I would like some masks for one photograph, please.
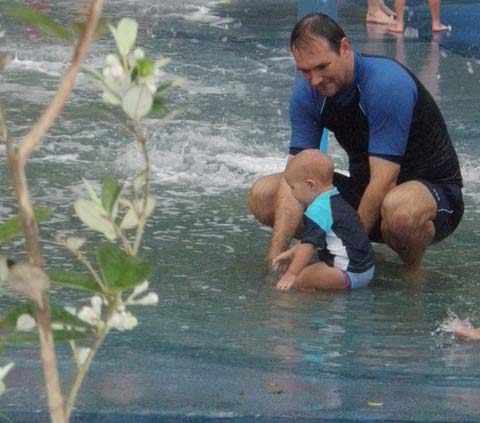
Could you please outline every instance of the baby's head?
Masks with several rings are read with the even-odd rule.
[[[284,175],[286,181],[292,190],[293,194],[298,201],[305,206],[308,206],[313,200],[317,196],[321,193],[328,190],[332,187],[332,183],[334,167],[333,162],[327,155],[315,149],[307,149],[299,153],[289,161],[285,170]]]

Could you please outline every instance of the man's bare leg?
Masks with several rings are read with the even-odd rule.
[[[429,0],[428,2],[431,15],[432,25],[432,31],[435,32],[447,31],[449,28],[448,26],[441,23],[440,18],[440,0]]]
[[[366,22],[371,23],[384,25],[388,25],[393,22],[393,18],[387,14],[382,9],[380,3],[384,2],[381,0],[368,0],[367,13],[366,18]]]
[[[292,239],[301,226],[303,212],[303,208],[295,199],[291,193],[290,188],[283,178],[283,174],[279,173],[262,177],[254,183],[250,192],[248,200],[249,207],[252,213],[259,222],[272,227],[272,235],[269,249],[266,260],[270,268],[272,265],[272,260],[288,248]]]
[[[387,16],[395,18],[396,17],[396,13],[386,5],[385,4],[383,0],[380,0],[378,1],[379,7]]]
[[[403,34],[404,32],[404,19],[405,1],[407,0],[395,0],[396,21],[391,23],[391,25],[389,25],[387,30],[390,32]]]
[[[417,181],[410,181],[399,185],[390,191],[385,198],[382,207],[382,232],[385,242],[398,253],[404,263],[412,273],[419,270],[423,256],[427,247],[433,240],[435,233],[433,221],[436,217],[437,207],[430,191],[421,183]]]

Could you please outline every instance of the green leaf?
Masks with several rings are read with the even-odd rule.
[[[116,28],[111,25],[109,25],[111,31],[113,35],[116,42],[119,53],[123,56],[126,57],[134,45],[137,37],[138,25],[136,21],[132,19],[123,17]]]
[[[103,35],[108,29],[108,23],[107,19],[103,18],[101,18],[98,23],[93,35],[92,40],[95,41]],[[72,24],[72,31],[78,39],[81,36],[85,28],[85,22],[77,21]]]
[[[115,229],[112,223],[108,219],[104,217],[106,211],[100,206],[92,201],[84,199],[79,199],[74,203],[74,207],[76,214],[83,223],[92,229],[103,233],[106,238],[113,241],[116,237]]]
[[[152,113],[156,113],[160,111],[165,105],[165,100],[161,95],[155,94],[153,98],[153,102],[151,110]]]
[[[4,343],[13,344],[35,343],[38,342],[38,332],[18,332],[16,333],[12,333],[8,335],[3,338]],[[70,340],[78,340],[86,338],[87,335],[85,333],[73,330],[52,330],[54,341],[57,342],[66,342]]]
[[[90,327],[90,325],[77,317],[66,310],[63,306],[55,304],[50,304],[50,309],[51,319],[52,323],[59,323],[63,325],[68,326],[75,328],[86,328]]]
[[[6,330],[15,329],[19,317],[23,314],[27,314],[35,318],[35,309],[32,303],[22,303],[14,306],[8,311],[0,321],[0,330]],[[70,313],[62,306],[54,304],[50,304],[51,323],[58,323],[78,328],[87,328],[91,326],[87,323]]]
[[[0,242],[14,238],[22,234],[22,227],[18,216],[15,216],[0,224]],[[35,208],[34,213],[37,223],[47,220],[51,217],[53,213],[51,209],[47,208]]]
[[[139,221],[139,217],[137,214],[137,210],[140,215],[143,211],[144,201],[143,199],[139,199],[135,201],[135,209],[132,204],[122,220],[120,228],[125,230],[134,228],[138,225]],[[145,215],[146,218],[148,218],[154,209],[156,204],[156,198],[153,196],[149,196],[147,200]]]
[[[99,200],[95,190],[88,180],[84,178],[82,178],[82,180],[84,184],[86,189],[89,196],[92,201],[98,204],[100,204],[100,200]]]
[[[143,117],[147,115],[150,111],[153,103],[153,99],[152,95],[149,90],[145,84],[139,84],[141,85],[136,85],[129,89],[123,98],[122,103],[122,107],[124,111],[128,116],[134,120],[139,121]]]
[[[70,288],[92,292],[102,292],[101,287],[93,280],[86,275],[72,272],[60,271],[52,270],[47,273],[51,282],[60,285]]]
[[[55,342],[66,342],[72,340],[79,340],[84,339],[88,336],[87,335],[86,333],[73,330],[54,330],[53,333],[53,337]]]
[[[10,5],[5,8],[6,13],[16,19],[22,22],[35,27],[40,31],[48,35],[67,41],[71,40],[70,32],[64,27],[55,22],[53,19],[34,10],[28,7],[17,5]]]
[[[120,194],[122,187],[115,178],[109,177],[104,180],[102,187],[101,196],[101,200],[103,208],[107,211],[110,216],[115,204]]]
[[[157,88],[157,90],[155,94],[159,94],[164,91],[172,87],[173,83],[172,81],[168,81],[168,82],[161,83]]]
[[[34,318],[35,314],[34,312],[34,308],[33,304],[27,303],[23,303],[13,306],[0,320],[0,330],[15,329],[17,321],[20,315],[24,314],[28,314]]]
[[[104,282],[108,292],[114,293],[121,292],[134,287],[147,279],[151,271],[150,265],[144,260],[137,257],[127,255],[122,251],[112,245],[104,243],[99,246],[97,250],[97,260],[103,276]]]
[[[154,69],[154,63],[152,60],[146,59],[138,59],[136,63],[136,68],[140,77],[146,77],[152,74]]]

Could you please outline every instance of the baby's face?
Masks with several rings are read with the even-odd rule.
[[[292,194],[297,201],[305,208],[311,203],[313,194],[312,193],[312,187],[308,184],[307,180],[294,180],[288,182],[292,192]]]

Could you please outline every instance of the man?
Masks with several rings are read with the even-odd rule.
[[[307,148],[317,148],[324,128],[331,130],[348,156],[350,177],[335,173],[334,182],[344,198],[358,211],[359,217],[372,241],[385,242],[398,253],[405,264],[412,271],[418,270],[426,248],[431,243],[440,241],[452,233],[459,223],[463,214],[462,181],[458,160],[441,113],[433,98],[412,73],[394,60],[382,57],[361,55],[354,52],[342,29],[334,20],[323,14],[309,14],[298,22],[291,35],[291,50],[298,69],[305,79],[296,86],[291,99],[290,112],[292,131],[288,158]],[[250,209],[259,221],[273,227],[272,236],[267,260],[270,265],[272,260],[287,248],[293,236],[301,233],[302,208],[295,200],[281,173],[262,177],[254,183],[249,196]]]

